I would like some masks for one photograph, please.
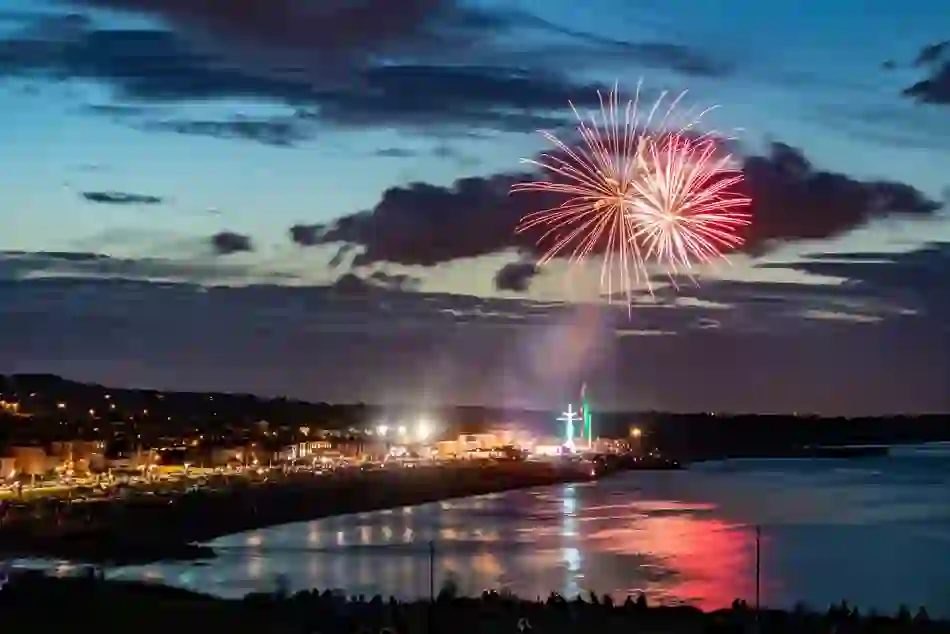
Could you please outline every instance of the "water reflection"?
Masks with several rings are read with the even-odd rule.
[[[148,568],[148,575],[162,574],[170,582],[231,595],[272,588],[277,574],[287,575],[293,588],[346,588],[350,593],[385,593],[403,597],[428,595],[431,556],[435,587],[451,577],[464,593],[475,593],[487,588],[506,587],[524,596],[545,596],[553,590],[569,596],[592,590],[622,595],[644,589],[659,600],[692,600],[704,606],[726,603],[749,588],[741,579],[749,564],[742,531],[702,513],[708,508],[629,499],[623,503],[597,503],[604,491],[587,485],[568,485],[549,489],[488,496],[379,513],[369,513],[281,527],[224,538],[214,543],[220,557],[208,565],[183,572],[180,567],[159,565]],[[139,574],[130,569],[122,575]]]
[[[736,597],[753,600],[755,577],[755,523],[767,522],[763,550],[763,600],[770,605],[790,605],[800,599],[819,606],[846,598],[865,608],[895,609],[896,603],[927,604],[931,614],[950,612],[944,588],[950,587],[950,469],[943,465],[939,474],[917,468],[918,480],[904,470],[880,465],[843,472],[837,467],[769,465],[711,467],[674,474],[639,474],[607,481],[493,495],[291,525],[223,538],[213,543],[220,557],[204,566],[165,564],[119,571],[121,576],[162,578],[171,583],[231,596],[273,588],[277,574],[286,575],[292,588],[344,588],[351,593],[381,593],[404,597],[424,596],[451,576],[465,594],[502,586],[526,597],[545,596],[553,590],[569,596],[592,590],[620,597],[643,590],[654,600],[691,603],[707,609],[727,605]],[[430,556],[435,578],[430,581]]]
[[[583,591],[582,584],[583,578],[581,553],[579,549],[577,511],[576,485],[571,484],[563,486],[562,493],[562,501],[563,517],[561,525],[562,560],[565,570],[564,587],[568,595],[576,595]]]
[[[754,581],[747,572],[754,567],[754,529],[727,524],[713,518],[693,515],[642,516],[625,526],[604,528],[591,535],[589,547],[600,553],[642,558],[642,586],[627,588],[628,594],[642,591],[664,602],[685,601],[704,609],[714,609],[728,604],[737,597],[751,598],[754,592]]]

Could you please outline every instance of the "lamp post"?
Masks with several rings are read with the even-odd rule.
[[[632,426],[629,431],[629,435],[631,439],[631,445],[634,451],[638,454],[642,454],[642,429],[636,426]]]

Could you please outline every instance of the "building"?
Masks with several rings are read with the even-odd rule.
[[[345,438],[333,443],[333,449],[341,454],[344,458],[359,458],[364,453],[364,444],[362,440],[355,438]]]
[[[290,445],[278,452],[278,459],[282,460],[291,461],[302,460],[302,459],[318,457],[327,452],[333,450],[334,444],[328,440],[307,440]]]
[[[50,450],[50,455],[67,470],[80,472],[103,471],[107,468],[104,453],[105,445],[103,441],[77,441],[52,442]]]
[[[0,480],[9,480],[14,478],[17,474],[16,458],[12,456],[4,456],[0,458]]]
[[[480,450],[490,450],[494,448],[502,446],[505,442],[494,433],[477,433],[475,434],[464,434],[459,436],[457,441],[459,450],[458,453],[463,453],[467,451]]]
[[[161,462],[161,458],[157,450],[152,449],[144,450],[139,448],[132,452],[106,461],[106,466],[108,469],[121,470],[140,470],[158,466]]]
[[[213,447],[210,453],[210,459],[212,466],[219,467],[223,467],[231,465],[244,465],[244,447]]]
[[[31,476],[41,476],[46,474],[52,470],[55,465],[56,461],[48,456],[44,448],[39,446],[14,446],[10,448],[9,454],[15,459],[16,470],[20,473]]]
[[[386,442],[378,438],[369,438],[362,443],[361,450],[362,456],[368,459],[377,460],[381,459],[388,455],[389,451],[389,443]]]
[[[506,445],[505,440],[494,433],[477,433],[475,434],[465,434],[459,435],[457,439],[453,440],[439,441],[435,446],[435,455],[440,458],[459,457],[464,456],[470,452],[481,451],[488,451]]]
[[[604,438],[596,438],[592,445],[592,451],[603,454],[606,453],[624,453],[627,444],[620,440]]]
[[[438,441],[434,447],[434,456],[438,458],[446,459],[455,457],[458,451],[458,444],[456,440]]]
[[[564,439],[559,437],[539,437],[525,447],[529,451],[534,455],[545,456],[553,456],[562,454],[566,451]]]
[[[489,430],[489,433],[495,437],[499,446],[508,446],[512,447],[525,448],[534,443],[534,436],[528,431],[513,425],[505,425],[505,426]]]

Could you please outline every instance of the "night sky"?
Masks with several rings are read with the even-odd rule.
[[[785,2],[665,0],[514,0],[464,3],[452,0],[6,0],[0,13],[0,112],[3,116],[0,162],[0,372],[47,372],[114,385],[281,394],[314,400],[561,407],[585,380],[598,408],[870,414],[950,410],[950,213],[944,207],[950,179],[950,22],[944,0],[854,0]],[[753,202],[748,248],[676,289],[662,280],[654,297],[642,290],[631,314],[600,296],[597,264],[571,271],[562,261],[537,269],[529,245],[511,233],[520,215],[535,208],[530,196],[509,197],[507,187],[527,169],[518,162],[548,148],[537,129],[570,129],[569,99],[586,111],[615,82],[629,93],[642,77],[647,92],[688,90],[689,104],[721,104],[706,120],[717,129],[738,130],[737,152]]]

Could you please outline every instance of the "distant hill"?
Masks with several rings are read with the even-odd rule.
[[[68,421],[76,421],[80,428],[100,429],[104,425],[150,431],[179,429],[183,432],[217,434],[223,429],[249,428],[262,420],[276,428],[368,428],[385,421],[393,424],[412,424],[421,414],[432,420],[446,436],[491,427],[501,422],[518,424],[541,434],[560,434],[561,424],[556,421],[556,413],[477,407],[447,407],[421,412],[361,404],[312,403],[294,399],[260,397],[248,394],[169,392],[146,389],[126,389],[76,382],[51,374],[0,375],[0,397],[20,403],[20,410],[33,416],[34,425],[50,424],[58,430]],[[641,430],[643,442],[688,456],[745,455],[812,444],[837,445],[915,443],[950,439],[950,416],[940,415],[845,419],[810,416],[691,414],[652,412],[628,413],[595,413],[594,422],[596,433],[607,436],[623,436],[634,426]]]

